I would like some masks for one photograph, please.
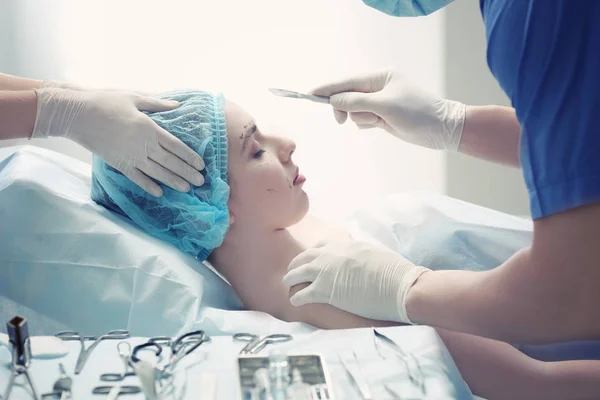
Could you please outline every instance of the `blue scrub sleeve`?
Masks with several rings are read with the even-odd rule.
[[[511,101],[522,128],[520,143],[520,160],[529,194],[532,217],[537,219],[576,207],[600,201],[600,0],[480,0],[488,44],[487,59],[490,69]]]

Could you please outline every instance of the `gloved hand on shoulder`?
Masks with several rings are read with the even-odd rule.
[[[302,283],[310,283],[310,285],[294,294],[290,299],[291,305],[298,306],[310,303],[327,303],[344,310],[371,319],[412,323],[406,312],[406,297],[408,292],[418,278],[424,273],[431,270],[412,263],[393,251],[367,243],[352,241],[328,243],[322,247],[308,249],[292,260],[282,282],[289,287]]]

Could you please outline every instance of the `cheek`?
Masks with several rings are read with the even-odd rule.
[[[266,160],[265,162],[257,164],[249,173],[249,180],[253,181],[255,186],[262,189],[266,193],[273,195],[279,194],[280,195],[291,190],[293,186],[293,182],[287,176],[281,165],[275,162]]]
[[[251,208],[256,209],[256,204],[265,204],[265,207],[275,206],[283,201],[291,192],[293,187],[293,183],[279,166],[269,163],[264,163],[248,168],[236,177],[236,184],[232,186],[232,196],[240,199],[244,203],[251,205]]]
[[[280,227],[287,226],[290,219],[295,219],[298,212],[297,208],[300,197],[298,191],[289,175],[279,163],[267,159],[262,162],[240,168],[235,175],[235,184],[231,187],[232,202],[230,202],[231,210],[236,214],[263,221],[267,221]]]

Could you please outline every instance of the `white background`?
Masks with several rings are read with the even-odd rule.
[[[189,0],[153,1],[145,0],[95,1],[73,0],[0,0],[0,71],[35,78],[61,79],[88,85],[131,88],[155,92],[179,88],[198,88],[224,92],[226,96],[240,104],[256,117],[261,129],[292,137],[299,145],[294,159],[308,179],[305,188],[311,197],[311,213],[339,218],[359,205],[389,193],[417,190],[428,190],[445,193],[514,213],[522,213],[526,209],[519,176],[513,172],[504,190],[511,199],[518,198],[516,205],[494,200],[499,196],[474,193],[470,178],[457,171],[445,154],[404,144],[380,131],[358,131],[353,124],[336,125],[329,106],[273,97],[266,89],[271,86],[305,91],[329,80],[393,65],[427,89],[444,96],[453,77],[447,67],[462,63],[447,51],[454,46],[472,50],[476,76],[487,82],[494,82],[486,68],[483,41],[474,46],[461,43],[470,33],[483,35],[477,0],[457,0],[453,12],[466,7],[474,18],[460,22],[464,34],[450,41],[446,32],[447,9],[425,18],[402,19],[392,18],[367,7],[359,0],[229,0],[211,1]],[[478,92],[481,102],[503,104],[507,101],[497,89],[489,94],[477,90],[483,83],[463,78],[466,86],[450,85],[453,98],[469,102],[469,93]],[[77,145],[53,138],[49,141],[28,143],[53,148],[89,162],[90,154]]]

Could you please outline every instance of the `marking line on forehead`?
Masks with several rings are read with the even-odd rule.
[[[257,128],[256,123],[252,120],[249,124],[244,126],[245,131],[241,136],[240,134],[240,139],[243,140],[242,149],[242,154],[247,146],[248,141],[252,135],[256,132]]]

